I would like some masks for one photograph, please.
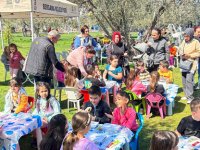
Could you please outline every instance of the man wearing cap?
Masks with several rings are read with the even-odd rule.
[[[56,57],[54,44],[59,40],[60,36],[60,34],[55,30],[53,30],[49,32],[47,37],[39,37],[35,39],[32,43],[27,59],[25,63],[24,71],[29,74],[34,75],[35,82],[40,82],[38,81],[50,83],[51,77],[52,79],[53,71],[52,64],[53,64],[55,68],[63,72],[65,71],[62,64],[60,63]]]

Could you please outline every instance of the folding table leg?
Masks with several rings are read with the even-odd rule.
[[[172,108],[172,104],[173,105],[171,101],[169,105],[168,104],[168,108],[167,115],[170,116],[173,114],[172,110],[173,112]]]
[[[40,144],[42,140],[42,133],[41,128],[37,128],[36,131],[37,142],[37,146],[38,150],[40,150]]]

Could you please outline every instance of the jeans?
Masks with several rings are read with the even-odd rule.
[[[174,65],[174,56],[170,56],[169,59],[169,65],[172,66]]]
[[[188,101],[192,101],[194,99],[193,94],[194,90],[193,86],[193,82],[194,74],[189,72],[182,72],[182,80],[183,90],[186,97]]]

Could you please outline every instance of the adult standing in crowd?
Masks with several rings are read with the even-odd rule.
[[[161,36],[161,30],[158,28],[154,28],[151,33],[151,36],[147,44],[148,44],[149,48],[147,50],[147,54],[149,55],[149,59],[147,66],[149,67],[147,67],[149,72],[156,71],[158,70],[159,65],[160,61],[165,60],[170,60],[168,59],[169,55],[168,45],[166,39]],[[152,65],[149,64],[151,63]]]
[[[195,39],[197,39],[200,43],[200,26],[198,26],[194,28],[195,34],[194,32]],[[198,66],[198,84],[196,88],[196,90],[200,89],[200,59],[199,57]]]
[[[89,27],[86,25],[84,25],[81,29],[81,34],[77,36],[76,37],[74,41],[74,48],[76,49],[81,46],[91,46],[96,47],[97,45],[97,43],[92,36],[89,35]]]
[[[29,74],[34,75],[35,82],[40,82],[38,81],[50,83],[50,79],[52,78],[53,73],[53,69],[52,64],[57,69],[63,72],[65,71],[64,67],[63,66],[58,60],[56,57],[54,44],[59,40],[60,36],[60,34],[55,30],[51,30],[48,34],[48,36],[46,37],[39,37],[35,39],[32,43],[25,65],[24,71]]]
[[[198,60],[198,59],[200,56],[200,45],[199,41],[194,38],[194,29],[192,28],[187,28],[184,33],[184,39],[179,48],[179,53],[181,57],[180,66],[180,67],[182,71],[182,81],[183,89],[185,96],[186,97],[182,97],[182,100],[187,100],[188,102],[186,103],[189,103],[194,99],[193,94],[194,91],[193,86],[194,74],[197,68]],[[191,62],[190,68],[192,69],[186,69],[182,67],[184,66],[188,66],[188,62],[187,64],[185,63],[189,61]],[[182,64],[181,62],[182,60]]]
[[[127,56],[127,52],[128,50],[126,46],[122,41],[122,37],[120,32],[116,31],[117,32],[113,32],[112,37],[112,41],[108,47],[106,52],[108,57],[107,61],[108,61],[109,64],[110,60],[110,56],[112,55],[116,55],[118,58],[118,66],[119,66],[125,69],[129,72],[130,70],[129,66],[128,61],[126,61],[125,57]],[[126,76],[126,74],[123,75]]]
[[[85,78],[87,75],[87,74],[85,70],[85,66],[88,64],[92,64],[92,59],[95,55],[96,52],[95,51],[92,46],[86,46],[88,47],[81,46],[69,53],[68,57],[67,55],[67,60],[69,64],[69,66],[73,66],[77,68],[78,68],[78,79],[81,79],[81,73]]]

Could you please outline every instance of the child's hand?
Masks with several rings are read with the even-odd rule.
[[[88,107],[84,110],[89,113],[90,113],[92,109],[92,107]]]
[[[47,126],[48,124],[47,118],[43,118],[42,120],[43,126]]]
[[[97,116],[92,116],[91,120],[92,118],[92,121],[95,121],[96,117]]]
[[[112,76],[113,76],[113,73],[110,71],[108,71],[108,74]]]
[[[10,53],[10,57],[12,58],[13,57],[13,53]]]
[[[171,82],[169,78],[167,78],[166,81],[167,84],[171,83]]]
[[[105,113],[106,116],[112,120],[113,120],[113,116],[111,114]]]

